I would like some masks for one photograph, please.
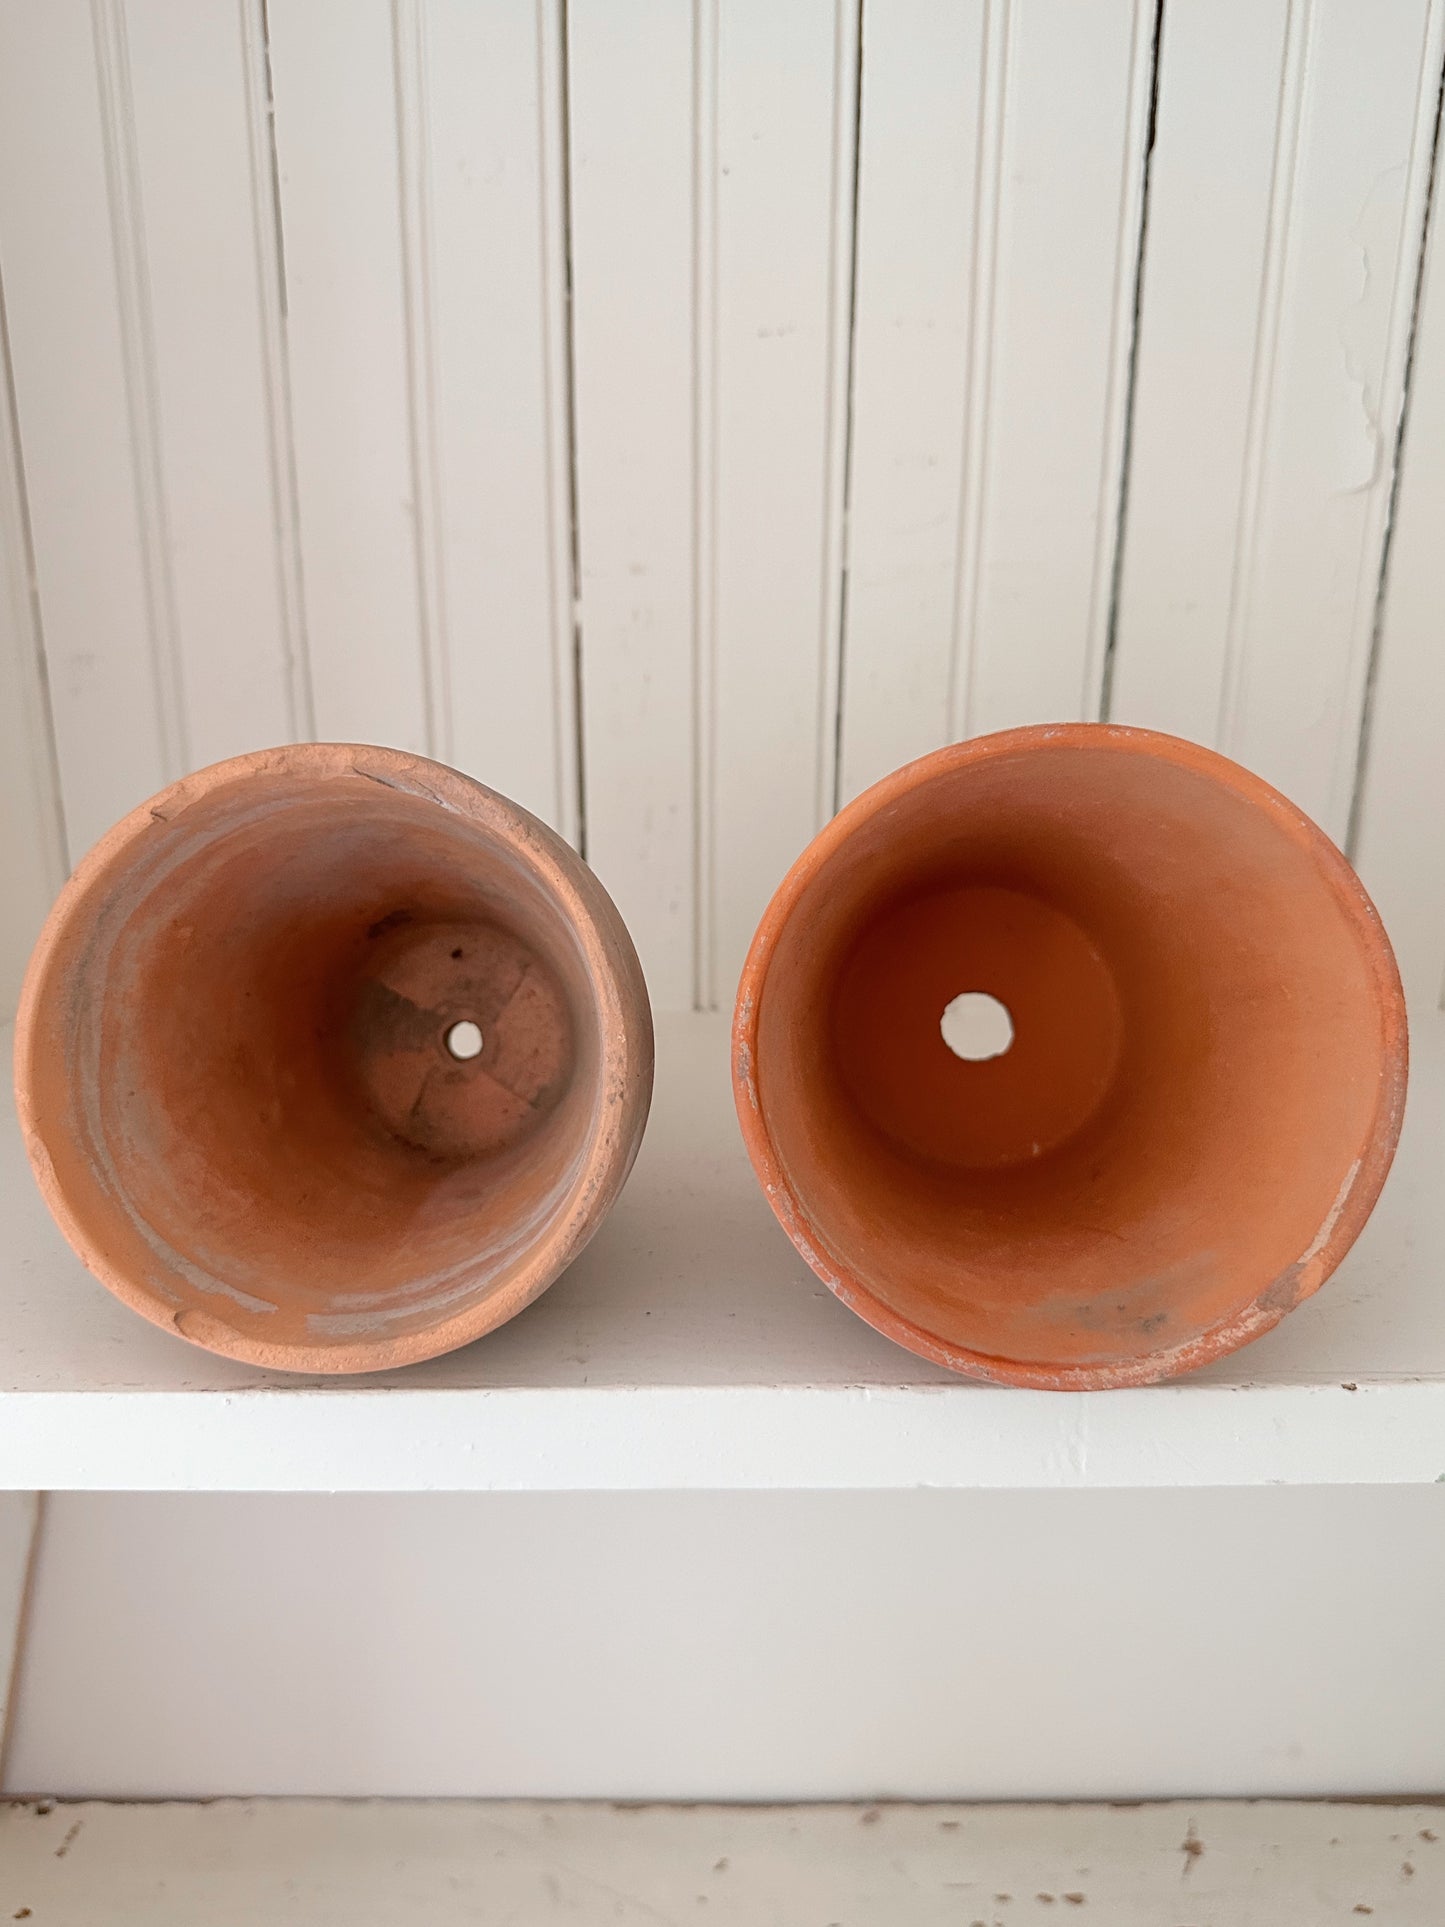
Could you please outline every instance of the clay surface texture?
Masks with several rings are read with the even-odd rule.
[[[92,1270],[135,1310],[209,1349],[259,1364],[317,1373],[382,1369],[446,1351],[493,1328],[535,1298],[584,1245],[620,1190],[640,1141],[652,1088],[652,1028],[643,977],[625,928],[606,892],[566,844],[527,812],[451,769],[398,751],[347,745],[302,745],[238,758],[181,781],[124,820],[85,859],[59,899],[30,965],[16,1037],[16,1086],[34,1172],[59,1223]]]
[[[1025,728],[951,747],[899,770],[842,811],[796,863],[764,916],[744,970],[734,1023],[734,1092],[749,1152],[775,1212],[818,1276],[873,1325],[920,1354],[977,1378],[1079,1390],[1150,1382],[1201,1365],[1263,1332],[1323,1282],[1363,1226],[1388,1169],[1400,1128],[1406,1079],[1406,1026],[1398,973],[1379,919],[1349,865],[1324,834],[1274,790],[1215,753],[1167,736],[1103,724]],[[958,1002],[1002,1005],[1008,1018],[975,1050],[956,1031]]]

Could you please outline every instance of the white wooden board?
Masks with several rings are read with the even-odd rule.
[[[688,1009],[696,999],[697,669],[694,632],[693,219],[694,45],[690,13],[663,0],[575,0],[567,7],[575,445],[581,638],[585,853],[620,906],[642,958],[655,1004]]]
[[[835,800],[944,739],[1025,719],[1111,712],[1217,742],[1286,786],[1341,836],[1352,805],[1445,29],[1445,0],[1174,3],[1163,20],[1153,154],[1154,6],[1141,0],[1099,13],[1053,0],[753,5],[431,0],[113,0],[49,9],[0,5],[0,245],[17,434],[6,672],[19,754],[7,764],[18,921],[11,978],[65,858],[56,784],[71,852],[180,769],[280,736],[357,736],[428,747],[516,796],[584,845],[633,926],[660,1008],[725,1007],[758,911]],[[52,781],[35,651],[44,645],[56,750]],[[1149,222],[1137,343],[1133,308],[1147,172]],[[1127,482],[1128,528],[1115,611],[1116,512]]]
[[[1126,540],[1110,713],[1213,743],[1280,786],[1341,841],[1348,825],[1435,124],[1445,10],[1428,0],[1390,0],[1363,10],[1350,0],[1268,0],[1263,6],[1184,0],[1166,9],[1143,287]]]
[[[383,742],[425,752],[438,744],[442,699],[436,609],[418,589],[424,580],[433,586],[434,499],[412,441],[415,429],[399,128],[400,99],[394,60],[392,11],[385,0],[272,0],[267,8],[296,477],[304,561],[304,597],[316,729],[323,738]]]
[[[852,439],[850,472],[841,790],[846,799],[889,770],[946,740],[953,666],[957,547],[970,390],[971,304],[979,235],[983,108],[997,112],[997,73],[984,74],[986,1],[954,6],[927,0],[901,0],[894,7],[865,9]]]
[[[1445,1487],[1334,1487],[1177,1491],[906,1491],[336,1495],[52,1494],[47,1497],[4,1793],[123,1799],[201,1798],[240,1788],[275,1795],[716,1800],[1107,1799],[1222,1794],[1390,1796],[1445,1784],[1445,1670],[1437,1660],[1445,1597]]]
[[[240,750],[315,733],[406,742],[459,762],[576,836],[577,808],[571,606],[559,16],[554,5],[475,10],[435,1],[352,10],[111,0],[42,30],[12,8],[1,18],[15,98],[0,241],[15,316],[16,374],[67,801],[79,846],[172,774]],[[63,192],[76,259],[59,247],[45,211]]]
[[[51,901],[69,867],[56,766],[38,602],[34,593],[30,531],[13,410],[3,310],[0,306],[0,369],[7,377],[0,385],[0,896],[6,911],[0,922],[0,1008],[8,1012],[16,1001],[29,952]]]
[[[1391,933],[1412,1007],[1433,1014],[1445,1005],[1445,682],[1445,346],[1445,217],[1437,197],[1422,292],[1407,425],[1390,550],[1377,671],[1368,727],[1355,858]]]
[[[781,12],[767,5],[700,6],[693,21],[674,8],[580,0],[568,10],[579,588],[587,854],[627,916],[660,1008],[729,1004],[748,940],[776,881],[833,808],[857,55],[855,6],[820,0]]]
[[[714,11],[714,38],[700,47],[702,98],[710,103],[714,124],[698,127],[698,182],[709,190],[695,243],[702,272],[698,293],[698,626],[701,672],[699,1004],[730,1007],[748,944],[774,886],[834,808],[857,73],[857,8],[852,0],[815,0],[781,9],[765,0],[723,0]]]
[[[183,766],[193,768],[254,747],[310,735],[309,691],[295,588],[294,505],[288,498],[289,456],[285,379],[277,361],[278,283],[259,7],[188,6],[184,0],[129,0],[111,9],[117,109],[129,124],[128,274],[147,330],[137,452],[147,484],[137,497],[150,516],[159,606],[178,680]]]
[[[419,589],[432,666],[433,752],[521,802],[576,840],[578,817],[570,525],[560,13],[556,0],[482,8],[463,0],[402,0],[394,14],[407,308],[407,342],[417,510]]]
[[[1059,0],[999,0],[962,9],[916,1],[865,13],[856,350],[841,791],[849,797],[902,761],[956,738],[1026,721],[1094,716],[1098,708],[1108,624],[1149,103],[1154,7],[1146,2],[1094,10]]]
[[[581,1260],[529,1310],[475,1346],[400,1373],[326,1383],[261,1372],[208,1355],[142,1321],[103,1292],[64,1245],[34,1188],[12,1120],[0,1164],[5,1257],[0,1266],[0,1487],[274,1491],[1000,1488],[1437,1482],[1445,1473],[1445,1213],[1438,1178],[1438,1146],[1445,1133],[1445,1024],[1417,1025],[1410,1111],[1398,1163],[1367,1231],[1327,1286],[1261,1341],[1185,1381],[1137,1391],[1059,1395],[970,1385],[890,1344],[828,1295],[778,1230],[744,1155],[728,1090],[726,1022],[684,1015],[659,1025],[658,1088],[648,1135],[625,1195]]]
[[[1445,1909],[1445,1826],[1437,1806],[1206,1802],[1131,1806],[838,1806],[761,1808],[445,1803],[215,1801],[204,1805],[116,1806],[44,1802],[0,1811],[0,1909],[51,1927],[90,1927],[90,1923],[247,1927],[260,1918],[283,1918],[295,1927],[367,1927],[419,1918],[435,1924],[575,1921],[581,1927],[708,1920],[736,1927],[833,1922],[835,1927],[999,1927],[1100,1919],[1120,1927],[1355,1927],[1368,1916],[1394,1927],[1433,1927]]]
[[[0,8],[0,255],[14,392],[60,773],[72,855],[84,851],[115,818],[177,774],[186,762],[173,625],[165,601],[163,503],[157,490],[149,331],[138,266],[133,133],[114,5],[37,7],[11,2]]]

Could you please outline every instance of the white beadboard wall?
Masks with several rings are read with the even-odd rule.
[[[6,379],[0,391],[0,767],[7,999],[64,867],[116,817],[188,767],[278,739],[356,737],[424,748],[519,798],[580,844],[631,922],[659,1009],[726,1006],[754,923],[783,869],[841,800],[942,741],[1025,720],[1110,715],[1214,742],[1281,785],[1358,853],[1384,892],[1401,835],[1430,838],[1423,792],[1385,741],[1439,686],[1433,653],[1382,591],[1396,501],[1404,530],[1445,467],[1438,433],[1397,463],[1435,158],[1445,0],[681,0],[0,0],[0,254]],[[1400,910],[1406,947],[1440,925],[1411,982],[1445,973],[1445,888]],[[1419,571],[1401,532],[1401,597],[1426,607]]]
[[[39,921],[70,863],[119,815],[189,767],[280,739],[355,737],[425,748],[518,798],[582,847],[630,920],[659,1009],[727,1006],[754,922],[786,865],[837,805],[900,762],[959,736],[1026,720],[1110,716],[1213,742],[1280,784],[1353,851],[1395,937],[1419,1030],[1445,1000],[1445,267],[1433,218],[1445,0],[462,0],[0,0],[0,999],[11,1002]],[[1117,1495],[1111,1510],[1060,1495],[781,1497],[766,1522],[736,1501],[519,1498],[504,1506],[69,1497],[49,1506],[11,1732],[9,1790],[713,1793],[1403,1791],[1439,1784],[1438,1544],[1422,1494]],[[278,1656],[302,1666],[304,1729],[269,1717]],[[0,1585],[15,1606],[32,1514],[17,1500]]]
[[[1139,324],[1126,535],[1109,714],[1210,742],[1276,783],[1342,843],[1350,824],[1417,284],[1424,207],[1432,178],[1445,7],[1427,0],[1167,0],[1161,37],[1157,126]],[[1202,154],[1216,156],[1218,172],[1201,178]]]
[[[964,736],[1040,719],[1097,718],[1108,640],[1151,93],[1154,0],[1078,6],[1042,0],[910,0],[865,9],[846,624],[843,630],[842,795],[849,798],[902,762]]]

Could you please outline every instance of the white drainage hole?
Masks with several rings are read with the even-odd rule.
[[[954,997],[943,1010],[940,1027],[945,1044],[960,1059],[977,1062],[990,1060],[1006,1053],[1013,1042],[1014,1028],[1008,1008],[998,999],[984,992],[964,992]]]
[[[478,1024],[469,1020],[462,1020],[455,1023],[446,1031],[444,1040],[447,1049],[454,1058],[463,1061],[475,1058],[483,1050],[483,1036]]]

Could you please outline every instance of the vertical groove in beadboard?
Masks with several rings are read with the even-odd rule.
[[[712,1010],[717,1004],[716,903],[717,520],[717,351],[718,5],[718,0],[693,0],[693,644],[694,651],[693,756],[695,867],[694,1003],[699,1010]]]
[[[1302,106],[1313,0],[1289,0],[1259,308],[1247,420],[1244,465],[1235,542],[1215,747],[1230,751],[1243,706],[1249,616],[1259,555],[1260,527],[1278,356],[1279,335],[1303,121]]]
[[[974,707],[976,633],[984,528],[999,223],[1003,190],[1003,155],[1007,105],[1009,34],[1012,0],[987,0],[981,92],[978,104],[978,149],[970,274],[970,311],[960,519],[956,553],[953,632],[948,685],[947,724],[950,740],[960,740],[970,732]]]
[[[835,0],[834,53],[834,111],[828,287],[827,401],[819,652],[815,832],[839,807],[846,598],[848,463],[851,437],[852,383],[857,257],[859,138],[861,115],[863,0]]]
[[[585,858],[581,681],[582,659],[578,618],[576,448],[571,318],[570,214],[565,0],[535,0],[537,51],[541,260],[541,302],[546,334],[543,356],[543,401],[545,424],[545,486],[549,552],[549,613],[552,654],[557,826]]]
[[[449,763],[453,760],[448,631],[442,525],[442,484],[437,407],[436,348],[433,314],[434,266],[432,252],[430,125],[428,108],[425,0],[391,0],[397,136],[399,209],[402,246],[412,500],[422,674],[429,754]]]
[[[1344,847],[1352,857],[1358,842],[1361,801],[1368,755],[1372,702],[1383,623],[1392,523],[1396,508],[1414,350],[1424,283],[1424,266],[1437,183],[1442,92],[1445,87],[1445,0],[1431,0],[1424,28],[1420,78],[1387,335],[1388,349],[1380,384],[1382,418],[1376,432],[1384,444],[1383,399],[1397,393],[1399,402],[1389,441],[1390,485],[1373,493],[1364,552],[1378,559],[1373,576],[1359,582],[1347,670],[1347,690],[1358,693],[1357,727],[1352,734],[1342,730],[1336,742],[1331,782],[1332,815],[1345,822]]]
[[[41,876],[57,892],[70,870],[69,845],[45,650],[43,616],[38,593],[33,534],[20,437],[13,364],[3,282],[0,277],[0,464],[0,504],[4,510],[0,539],[10,547],[10,564],[3,573],[13,575],[18,630],[26,648],[26,658],[19,666],[20,725],[27,750],[27,776],[34,808],[21,834],[38,834]]]
[[[303,564],[286,331],[286,282],[270,63],[267,0],[237,0],[242,47],[265,409],[273,511],[275,564],[285,666],[288,723],[293,740],[311,740],[317,733],[306,627]]]
[[[1148,175],[1157,92],[1163,0],[1135,0],[1131,42],[1128,134],[1120,183],[1118,236],[1096,532],[1079,714],[1083,719],[1102,713],[1107,701],[1108,658],[1115,617],[1124,532],[1130,416],[1137,350],[1148,198]]]
[[[123,0],[91,0],[91,18],[96,57],[101,132],[109,206],[137,517],[143,571],[158,733],[168,781],[188,772],[190,763],[170,557],[170,539],[163,478],[154,341]]]

